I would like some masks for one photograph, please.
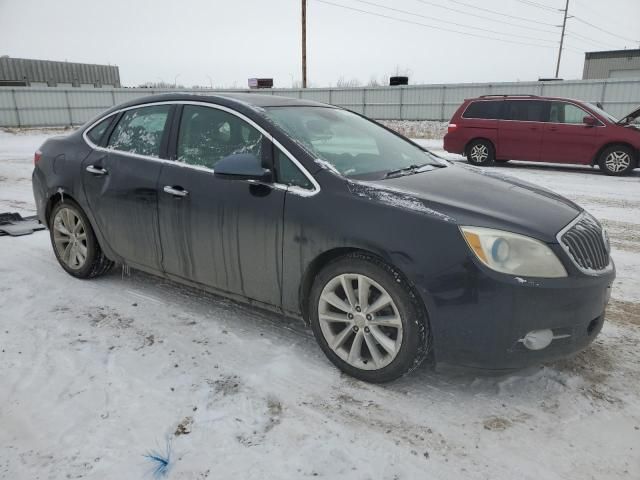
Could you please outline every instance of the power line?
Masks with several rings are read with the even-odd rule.
[[[316,2],[369,15],[388,19],[404,23],[411,24],[428,28],[453,33],[457,33],[463,35],[479,38],[487,39],[507,43],[546,48],[556,48],[550,45],[546,45],[503,39],[504,38],[493,37],[450,29],[437,26],[391,16],[383,14],[335,3],[325,0],[314,0]]]
[[[530,0],[515,0],[519,2],[533,7],[552,12],[557,13],[558,9],[555,9],[555,8],[548,5],[541,4]]]
[[[507,14],[497,11],[481,7],[467,3],[457,0],[449,0],[452,2],[464,6],[478,10],[483,11],[508,18],[515,19],[532,23],[537,24],[554,27],[558,26],[550,23],[533,20],[525,17]]]
[[[542,38],[516,34],[512,33],[503,33],[493,30],[450,21],[435,17],[432,17],[409,11],[390,7],[366,0],[354,0],[357,2],[397,12],[404,14],[437,21],[442,23],[446,23],[461,27],[502,35],[507,35],[511,37],[517,37],[532,40],[556,43],[554,40],[542,39]]]
[[[464,15],[470,16],[477,20],[479,18],[504,25],[505,24],[516,27],[521,28],[527,28],[525,29],[555,34],[556,32],[552,30],[547,29],[543,29],[527,25],[521,25],[505,22],[504,20],[500,19],[493,18],[479,14],[475,13],[470,13],[467,11],[460,9],[449,7],[442,5],[426,0],[415,0],[423,4],[428,5],[450,11]]]
[[[584,20],[579,17],[575,16],[571,17],[576,20],[593,28],[608,34],[615,37],[634,43],[636,43],[640,40],[636,39],[633,39],[616,34],[604,29]]]

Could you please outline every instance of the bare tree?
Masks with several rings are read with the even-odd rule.
[[[358,87],[362,85],[360,81],[358,79],[354,78],[348,80],[343,76],[341,76],[336,83],[337,88],[338,87]]]

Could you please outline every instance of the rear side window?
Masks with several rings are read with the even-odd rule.
[[[578,124],[583,124],[583,120],[585,116],[593,116],[575,105],[563,102],[551,102],[549,117],[549,121],[555,123]]]
[[[497,119],[501,118],[501,108],[504,101],[475,101],[469,104],[463,115],[463,118],[478,119]]]
[[[109,148],[120,151],[155,157],[159,157],[161,145],[161,141],[165,126],[171,106],[169,105],[155,105],[157,106],[142,107],[126,111],[116,126],[112,134],[108,144]]]
[[[240,153],[250,153],[262,159],[262,151],[263,137],[261,133],[242,119],[225,111],[209,107],[185,105],[183,110],[177,144],[177,161],[189,164],[202,166],[213,169],[218,161],[227,156]]]
[[[100,145],[100,143],[105,133],[114,117],[110,116],[99,123],[87,132],[87,136],[91,142],[96,145]]]
[[[276,163],[277,181],[279,183],[291,186],[295,186],[307,189],[313,189],[313,185],[310,181],[294,163],[282,152],[276,148]]]
[[[504,117],[506,120],[527,121],[531,121],[542,122],[547,121],[546,108],[547,110],[547,102],[538,100],[504,100]]]

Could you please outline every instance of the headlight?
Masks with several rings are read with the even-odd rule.
[[[567,272],[558,258],[550,248],[542,242],[529,237],[513,233],[487,228],[462,226],[460,228],[467,243],[478,259],[488,267],[499,272],[530,277],[543,277],[550,278],[567,277]]]

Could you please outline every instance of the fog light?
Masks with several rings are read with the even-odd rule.
[[[528,333],[520,340],[524,345],[527,348],[531,350],[541,350],[549,346],[554,338],[553,330],[549,329],[545,329],[543,330],[535,330]]]

